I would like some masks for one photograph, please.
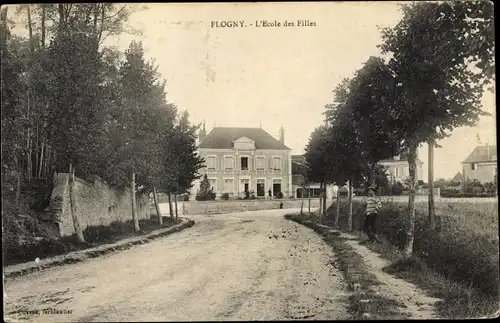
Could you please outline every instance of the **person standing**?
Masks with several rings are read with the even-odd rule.
[[[378,240],[376,236],[376,228],[375,226],[379,211],[381,209],[382,205],[380,198],[376,196],[375,191],[373,187],[371,187],[368,192],[368,196],[366,204],[366,216],[363,227],[363,230],[368,237],[370,242],[374,242]]]

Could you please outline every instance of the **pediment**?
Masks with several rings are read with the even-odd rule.
[[[244,137],[237,138],[237,139],[232,142],[234,143],[255,143],[254,140],[251,139],[247,137],[243,136]]]

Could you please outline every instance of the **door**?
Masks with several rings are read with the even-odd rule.
[[[244,186],[244,190],[245,192],[249,191],[249,183],[245,183]]]
[[[257,196],[260,197],[265,197],[265,185],[264,180],[257,180]]]
[[[276,197],[278,193],[282,192],[281,191],[281,183],[273,183],[273,193],[274,197]]]

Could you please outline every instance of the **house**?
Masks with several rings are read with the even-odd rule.
[[[285,198],[293,195],[292,187],[291,156],[291,149],[284,144],[284,128],[280,129],[278,140],[260,128],[230,127],[214,127],[207,135],[204,124],[199,134],[198,154],[205,159],[205,167],[199,170],[200,174],[206,174],[213,190],[216,194],[216,198],[220,198],[225,192],[232,198],[245,197],[246,193],[253,191],[257,198],[263,198],[268,197],[268,191],[271,190],[272,197],[281,192]],[[192,195],[196,195],[201,180],[194,182]]]
[[[403,184],[409,175],[408,154],[406,153],[402,153],[399,155],[397,155],[392,158],[383,160],[378,163],[385,167],[386,167],[389,181],[392,184],[399,182]],[[417,156],[417,162],[416,160],[417,167],[415,175],[415,181],[423,180],[423,163]]]
[[[299,198],[306,197],[310,196],[316,198],[320,196],[320,183],[308,183],[307,187],[303,187],[305,167],[303,166],[307,163],[304,155],[292,155],[292,185],[293,189],[294,197]],[[337,185],[327,184],[326,190],[327,192],[327,200],[332,200],[336,195],[337,189]]]
[[[484,146],[477,146],[472,152],[462,163],[463,176],[465,180],[477,180],[482,183],[489,182],[494,182],[494,179],[497,175],[497,156],[496,145],[490,145],[488,144]]]
[[[463,178],[463,174],[461,172],[457,172],[456,174],[451,180],[452,183],[459,183],[463,182],[464,176]]]

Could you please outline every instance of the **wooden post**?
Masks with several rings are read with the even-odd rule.
[[[71,162],[69,168],[69,176],[68,183],[69,188],[70,208],[71,215],[73,222],[74,228],[78,241],[78,242],[83,243],[85,242],[84,236],[79,223],[79,220],[76,214],[76,203],[74,195],[74,185],[75,169]]]
[[[139,223],[137,215],[136,202],[135,182],[135,172],[133,171],[132,170],[130,187],[131,191],[132,209],[132,215],[134,224],[134,228],[135,232],[140,231]]]
[[[159,206],[157,195],[156,187],[153,187],[153,194],[156,211],[159,219],[159,224],[162,225],[163,225],[163,219],[160,211]]]
[[[429,187],[428,198],[428,218],[431,230],[435,230],[435,215],[434,192],[434,148],[435,144],[434,140],[430,140],[428,144],[428,183]]]

